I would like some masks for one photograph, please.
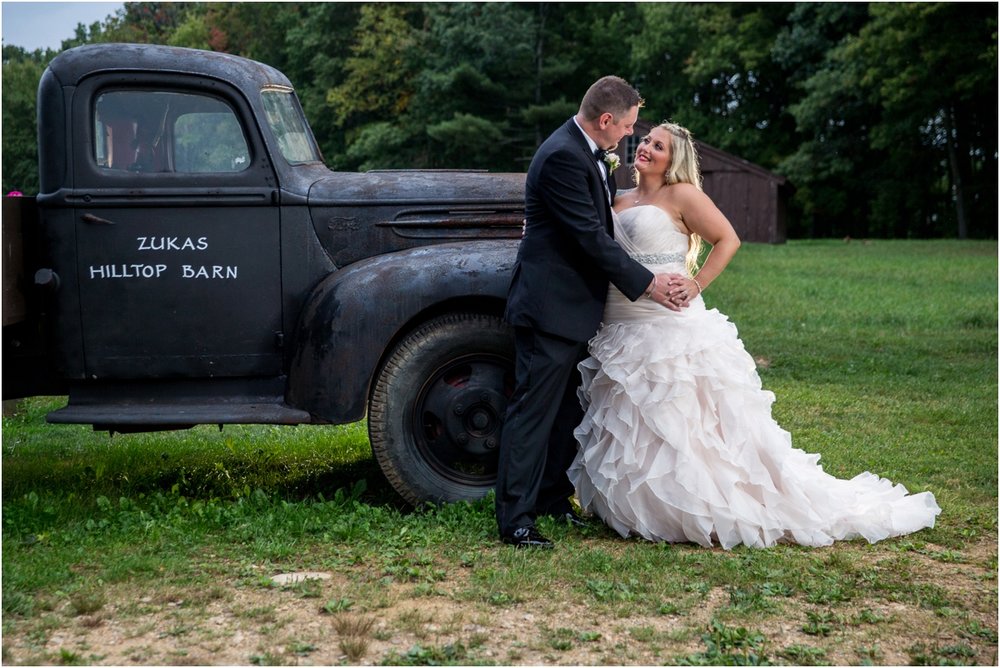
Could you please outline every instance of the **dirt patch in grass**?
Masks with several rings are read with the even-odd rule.
[[[484,596],[474,585],[471,568],[454,565],[433,582],[398,582],[359,566],[319,579],[283,586],[265,586],[266,577],[222,580],[209,587],[113,585],[93,595],[89,605],[69,597],[28,618],[4,619],[3,658],[5,664],[196,665],[369,665],[378,664],[637,665],[670,664],[683,660],[717,664],[720,653],[760,656],[773,663],[834,665],[940,663],[987,665],[997,664],[997,542],[987,539],[954,553],[931,547],[897,552],[866,552],[863,547],[846,546],[850,562],[873,577],[905,560],[912,579],[905,593],[859,585],[846,600],[829,604],[796,590],[763,610],[734,614],[732,592],[717,586],[698,593],[696,602],[653,610],[625,602],[597,601],[572,583],[537,588],[528,582],[517,598]],[[600,541],[602,549],[615,550],[614,541]]]

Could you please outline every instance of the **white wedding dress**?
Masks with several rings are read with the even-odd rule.
[[[933,526],[940,509],[930,491],[910,496],[904,487],[867,472],[845,481],[823,472],[818,456],[792,447],[790,435],[771,418],[772,393],[763,389],[754,362],[739,339],[736,327],[719,311],[706,309],[700,295],[682,312],[672,312],[644,298],[632,303],[613,287],[609,291],[603,327],[590,342],[590,357],[580,364],[583,380],[580,395],[586,413],[576,432],[578,453],[569,473],[583,509],[596,514],[623,537],[633,534],[656,541],[764,547],[781,541],[821,547],[836,540],[863,537],[871,542]],[[615,238],[632,256],[654,271],[683,273],[688,240],[661,208],[649,205],[630,208],[615,216]]]

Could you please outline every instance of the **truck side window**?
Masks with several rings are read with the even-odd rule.
[[[139,172],[211,173],[231,173],[243,171],[249,167],[250,151],[239,119],[231,107],[222,100],[206,95],[165,91],[137,90],[106,91],[97,97],[94,116],[94,158],[101,168]]]

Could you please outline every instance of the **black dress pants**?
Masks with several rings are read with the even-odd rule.
[[[516,327],[515,332],[516,370],[516,387],[509,404],[501,438],[496,489],[496,517],[501,536],[508,536],[520,527],[533,526],[539,514],[557,514],[570,510],[569,499],[574,491],[566,473],[575,456],[577,447],[573,432],[582,420],[583,412],[577,395],[580,379],[577,364],[587,355],[587,344],[549,335],[530,328]]]

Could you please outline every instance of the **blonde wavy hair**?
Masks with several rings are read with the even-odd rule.
[[[672,185],[678,183],[689,183],[702,191],[702,177],[700,169],[699,158],[691,132],[687,129],[675,123],[664,121],[657,126],[671,135],[671,164],[664,177],[666,185]],[[703,241],[699,235],[692,233],[690,237],[689,250],[685,259],[685,264],[688,271],[692,276],[697,273],[699,259],[703,246]]]

